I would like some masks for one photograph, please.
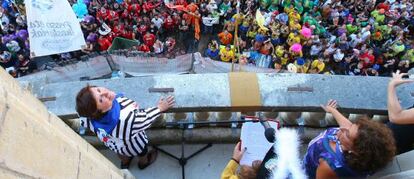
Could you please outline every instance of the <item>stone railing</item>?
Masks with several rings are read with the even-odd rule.
[[[276,118],[285,126],[305,127],[304,134],[305,139],[311,138],[320,130],[337,124],[330,114],[325,114],[319,104],[324,104],[330,99],[336,99],[340,105],[339,110],[346,116],[353,120],[365,115],[379,121],[387,121],[386,88],[389,78],[375,77],[329,76],[324,75],[245,73],[231,73],[228,74],[163,75],[159,76],[104,80],[70,82],[49,84],[45,85],[40,88],[33,89],[33,93],[39,98],[50,97],[54,99],[44,102],[48,110],[56,114],[77,129],[77,115],[74,107],[76,93],[87,84],[107,87],[117,92],[122,92],[128,97],[137,101],[142,108],[154,106],[160,97],[171,94],[176,97],[176,106],[170,110],[170,114],[163,115],[153,126],[152,130],[158,132],[150,132],[149,136],[154,143],[175,142],[180,140],[181,131],[165,125],[169,122],[186,121],[224,121],[239,120],[242,113],[253,115],[258,111],[263,111],[268,118]],[[193,142],[215,141],[220,142],[231,142],[238,137],[237,125],[200,125],[194,124],[192,133],[193,138],[188,139]],[[414,103],[411,92],[414,86],[407,85],[399,87],[398,94],[403,107],[408,108]],[[157,88],[161,91],[166,90],[171,92],[159,93],[149,91]],[[207,132],[212,135],[202,135]]]

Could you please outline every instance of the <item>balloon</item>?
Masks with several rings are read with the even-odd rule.
[[[14,40],[17,39],[17,35],[15,33],[13,34],[8,35],[10,40]]]
[[[92,16],[90,15],[86,15],[88,16],[85,16],[83,20],[87,23],[91,23],[95,22],[95,18]]]
[[[303,27],[301,31],[301,34],[306,38],[310,38],[312,35],[311,29],[307,28],[308,27]]]
[[[28,38],[28,34],[27,30],[23,29],[22,29],[18,31],[17,34],[18,38],[23,39],[21,40],[26,40]]]
[[[93,34],[89,34],[86,39],[87,41],[92,42],[96,42],[98,37],[96,33],[91,33]]]
[[[76,4],[73,4],[72,8],[75,13],[77,17],[83,19],[88,13],[87,7],[85,3],[83,3],[83,0],[78,0]]]
[[[298,43],[296,43],[292,45],[291,48],[292,51],[298,53],[302,51],[302,45]]]
[[[11,39],[10,40],[9,36],[3,36],[2,38],[2,42],[5,43],[9,42]]]

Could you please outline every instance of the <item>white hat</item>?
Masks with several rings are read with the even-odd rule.
[[[109,34],[111,32],[111,28],[105,23],[103,23],[99,29],[98,31],[100,35],[104,35],[102,36]]]
[[[289,63],[287,66],[287,70],[292,73],[297,73],[297,69],[296,65],[292,64],[294,63]]]

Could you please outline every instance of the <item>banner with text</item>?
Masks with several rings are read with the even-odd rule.
[[[82,46],[86,44],[81,30],[79,21],[77,20],[76,16],[67,0],[25,0],[30,44],[31,57],[43,56],[48,55],[80,50]]]

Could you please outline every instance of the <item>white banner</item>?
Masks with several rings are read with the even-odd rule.
[[[83,45],[85,45],[85,41],[81,30],[79,21],[77,20],[76,16],[67,0],[25,0],[30,44],[31,57],[43,56],[48,55],[80,50]]]

